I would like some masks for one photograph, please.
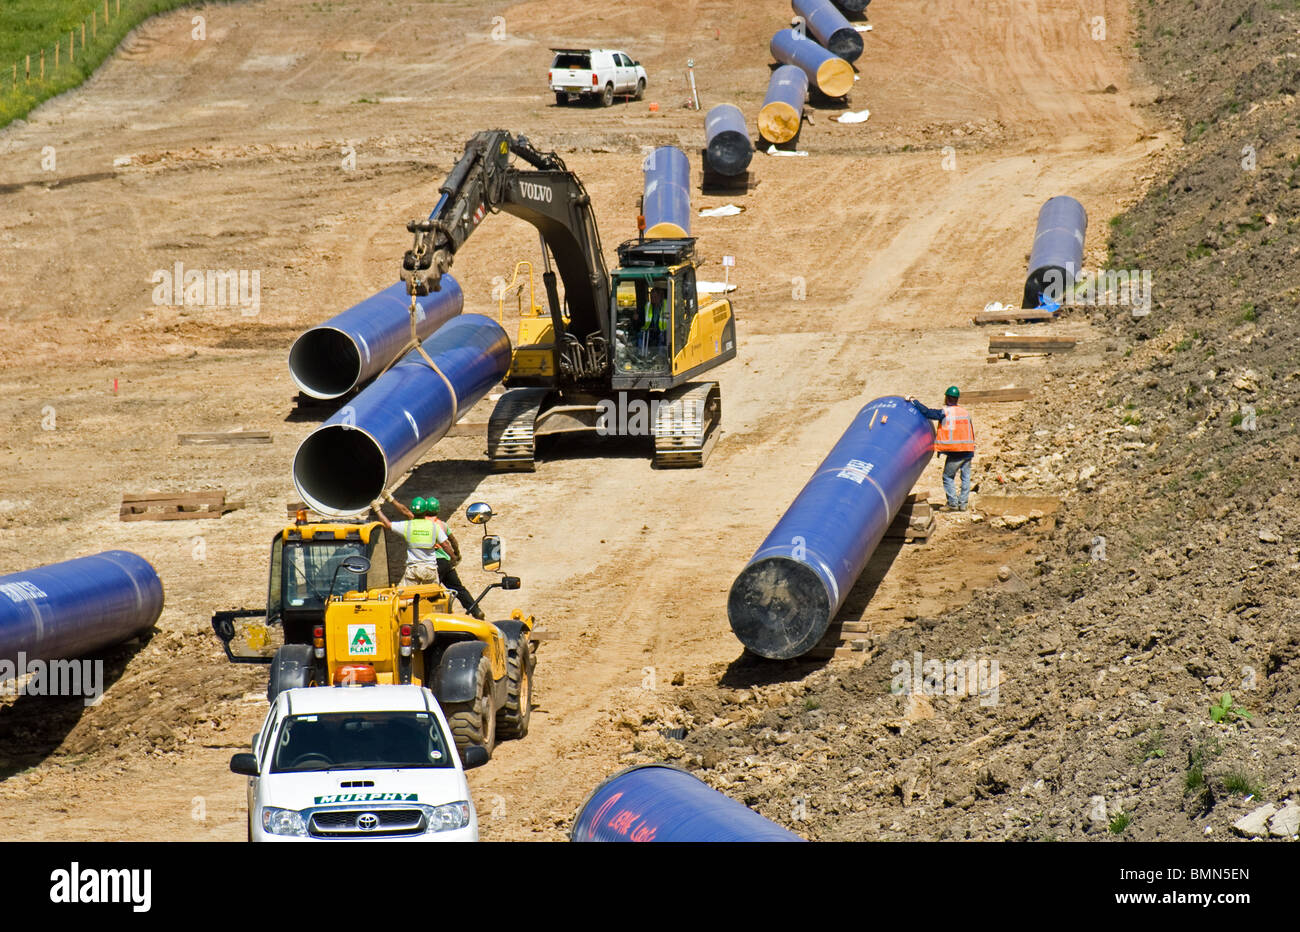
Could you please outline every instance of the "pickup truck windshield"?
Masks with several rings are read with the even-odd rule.
[[[443,768],[454,767],[452,755],[436,718],[428,712],[352,712],[291,716],[284,721],[277,738],[271,772],[280,773],[351,769]]]

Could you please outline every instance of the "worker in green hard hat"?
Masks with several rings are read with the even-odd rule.
[[[968,507],[971,469],[975,448],[975,440],[972,422],[968,412],[959,404],[960,392],[958,386],[952,385],[946,391],[942,409],[929,409],[909,394],[906,399],[924,416],[939,423],[933,450],[946,456],[943,472],[943,485],[948,509],[966,511]],[[961,472],[961,489],[959,495],[956,489],[956,475]]]
[[[380,522],[390,529],[404,537],[408,544],[407,564],[403,584],[429,584],[438,582],[454,594],[468,613],[479,619],[484,617],[482,611],[474,606],[473,600],[453,567],[461,558],[459,545],[438,515],[440,504],[437,498],[413,497],[409,510],[398,502],[393,503],[409,520],[392,522],[376,507],[375,512]]]

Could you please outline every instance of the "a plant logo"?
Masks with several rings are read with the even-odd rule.
[[[377,653],[376,640],[376,626],[371,624],[348,625],[349,655],[354,656],[373,656]]]

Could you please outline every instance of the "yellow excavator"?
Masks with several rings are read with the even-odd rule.
[[[735,323],[730,300],[697,293],[695,239],[690,237],[636,238],[617,247],[618,268],[608,272],[590,199],[581,181],[555,152],[543,153],[521,136],[495,130],[476,133],[441,187],[441,196],[428,218],[408,223],[414,245],[404,254],[402,276],[412,297],[435,291],[457,252],[485,217],[500,210],[526,220],[539,230],[544,264],[543,281],[549,309],[534,307],[522,317],[503,394],[488,422],[488,456],[497,470],[532,470],[538,436],[575,432],[653,436],[655,467],[702,467],[717,438],[722,406],[717,382],[693,380],[736,355]],[[557,284],[557,273],[565,288],[562,303]]]

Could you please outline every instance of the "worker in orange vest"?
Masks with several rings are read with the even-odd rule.
[[[969,413],[958,402],[960,395],[958,386],[950,386],[945,393],[945,403],[941,409],[932,409],[925,406],[912,396],[905,398],[924,416],[939,423],[934,444],[934,452],[947,455],[943,471],[943,484],[948,509],[966,511],[968,506],[971,466],[975,449],[974,431]],[[955,477],[960,470],[961,476],[961,490],[958,496],[955,487]]]

